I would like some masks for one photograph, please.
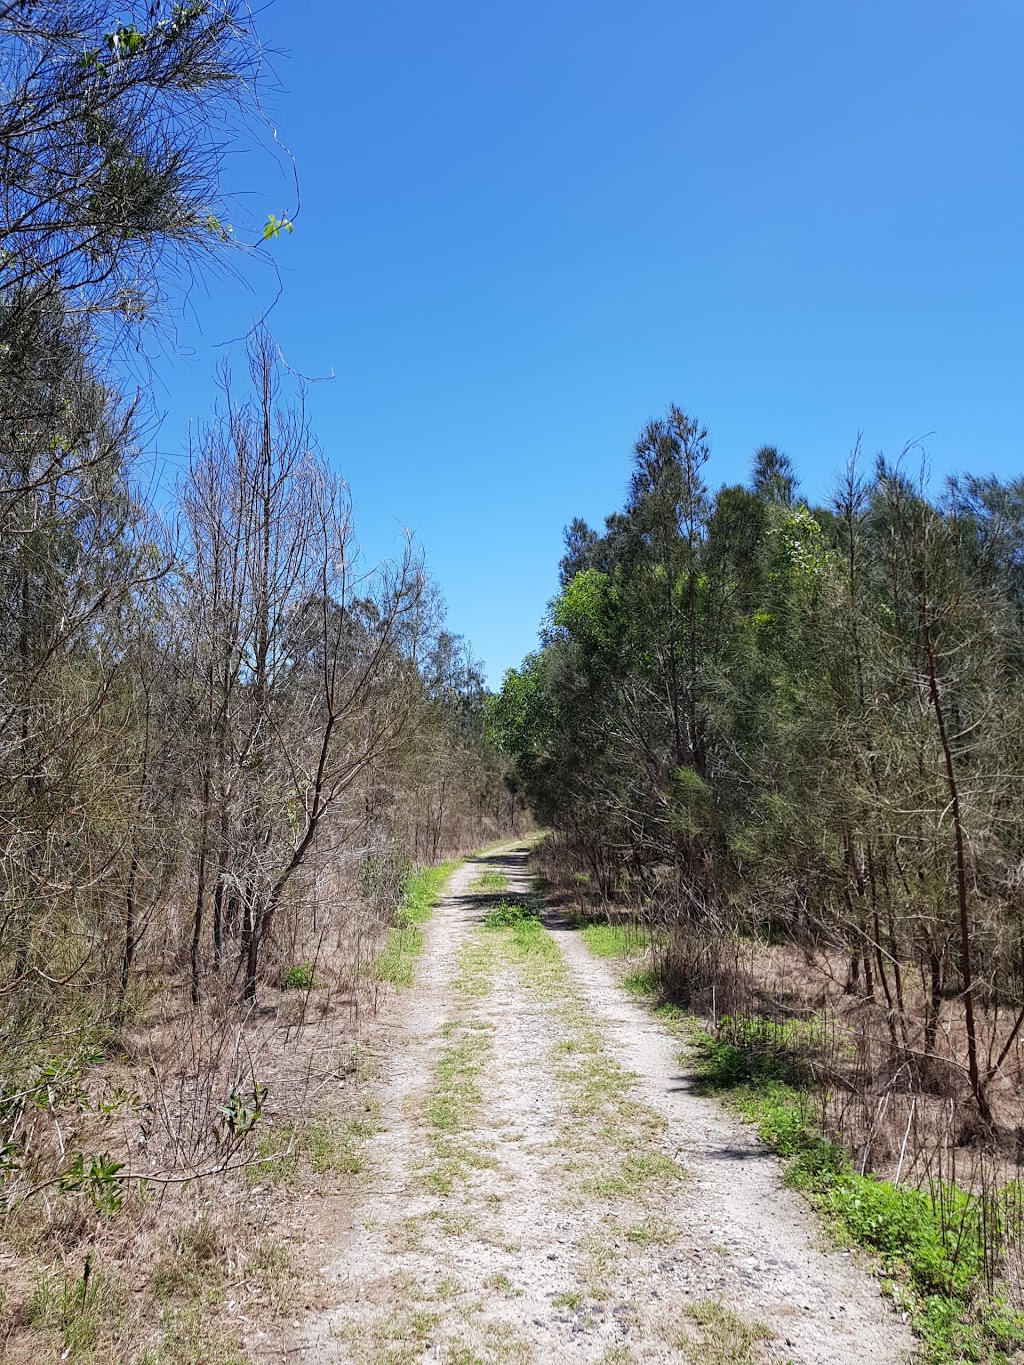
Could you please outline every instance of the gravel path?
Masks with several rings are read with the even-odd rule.
[[[553,919],[532,936],[481,928],[482,915],[500,899],[529,895],[525,844],[474,859],[455,874],[430,923],[415,987],[399,998],[402,1035],[386,1076],[380,1133],[368,1143],[369,1178],[349,1235],[323,1270],[331,1309],[302,1325],[286,1358],[317,1362],[619,1362],[798,1362],[802,1365],[882,1364],[907,1359],[913,1339],[879,1296],[877,1284],[850,1254],[821,1249],[815,1220],[801,1197],[783,1186],[777,1164],[744,1126],[695,1091],[670,1033],[618,989],[607,964],[591,957],[578,935]]]

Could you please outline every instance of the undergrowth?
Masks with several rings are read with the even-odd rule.
[[[628,957],[639,955],[649,949],[654,938],[652,931],[644,926],[628,922],[622,923],[598,922],[584,925],[581,930],[581,936],[594,956],[601,958]]]
[[[374,973],[378,980],[400,987],[412,986],[415,959],[423,952],[424,938],[422,926],[428,919],[447,880],[459,864],[459,860],[451,860],[434,867],[424,867],[410,874],[405,886],[402,902],[397,912],[395,925],[388,930],[387,944],[374,963]]]
[[[355,1176],[363,1170],[362,1143],[378,1131],[376,1101],[365,1097],[358,1112],[339,1118],[329,1115],[323,1115],[299,1123],[269,1127],[263,1130],[256,1144],[255,1155],[258,1160],[246,1170],[251,1184],[294,1184],[307,1169],[318,1175],[333,1172]]]
[[[910,1319],[930,1365],[1005,1365],[1024,1351],[1024,1313],[1007,1302],[994,1251],[1018,1234],[1014,1217],[1021,1191],[1011,1184],[994,1195],[977,1195],[947,1182],[934,1182],[927,1190],[903,1186],[855,1171],[846,1148],[825,1135],[823,1094],[813,1061],[823,1042],[821,1021],[723,1016],[713,1034],[701,1029],[673,1003],[664,1001],[662,983],[655,967],[640,967],[622,977],[621,984],[630,993],[644,1000],[677,1031],[684,1029],[696,1052],[702,1091],[721,1097],[757,1128],[760,1136],[783,1160],[788,1183],[804,1192],[841,1240],[870,1249],[881,1261],[884,1289]],[[638,929],[596,924],[583,929],[582,936],[595,956],[627,958],[635,954]]]
[[[777,1024],[767,1020],[724,1017],[715,1036],[694,1027],[690,1030],[700,1066],[702,1089],[726,1099],[747,1120],[756,1124],[760,1137],[784,1160],[788,1184],[803,1190],[842,1239],[875,1251],[888,1278],[883,1286],[899,1307],[908,1313],[931,1365],[959,1365],[964,1362],[1004,1365],[1024,1346],[1024,1315],[1005,1301],[1004,1288],[994,1276],[992,1248],[1007,1234],[1008,1213],[1020,1192],[1006,1188],[993,1197],[976,1195],[946,1182],[934,1182],[929,1189],[910,1188],[855,1171],[845,1148],[822,1135],[821,1100],[808,1059],[813,1052],[816,1024],[796,1021]]]
[[[521,902],[509,901],[502,901],[486,911],[483,920],[484,926],[489,929],[516,928],[526,925],[536,924],[539,928],[539,912],[530,905]]]

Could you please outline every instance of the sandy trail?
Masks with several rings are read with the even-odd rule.
[[[415,987],[400,998],[403,1034],[385,1079],[380,1133],[368,1145],[372,1171],[347,1236],[323,1269],[330,1309],[302,1325],[286,1358],[320,1362],[633,1362],[705,1361],[702,1332],[717,1332],[734,1353],[721,1359],[825,1365],[903,1361],[912,1349],[911,1335],[881,1299],[876,1283],[849,1253],[822,1250],[815,1220],[801,1197],[783,1186],[777,1164],[744,1126],[695,1091],[670,1033],[618,989],[606,964],[591,957],[578,935],[551,919],[543,953],[517,951],[512,932],[481,929],[482,915],[499,897],[478,884],[481,872],[506,878],[505,899],[529,894],[525,844],[475,859],[457,871],[431,920]]]

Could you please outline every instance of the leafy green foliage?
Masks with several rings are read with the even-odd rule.
[[[294,224],[285,214],[278,218],[273,214],[269,214],[268,219],[262,230],[262,236],[265,241],[280,238],[282,231],[291,234],[294,230]]]
[[[472,888],[475,891],[480,891],[492,893],[505,891],[508,887],[509,883],[507,876],[499,871],[489,869],[480,873],[474,881]]]
[[[698,1055],[703,1086],[729,1100],[747,1120],[756,1124],[760,1137],[785,1160],[788,1181],[804,1191],[842,1236],[877,1253],[891,1281],[890,1292],[911,1314],[931,1365],[952,1365],[956,1362],[1004,1362],[1009,1351],[1024,1347],[1024,1315],[988,1292],[993,1239],[998,1240],[1011,1190],[993,1204],[982,1197],[943,1182],[923,1191],[854,1172],[844,1147],[822,1136],[817,1096],[809,1089],[805,1054],[814,1044],[814,1028],[798,1020],[779,1024],[759,1019],[725,1018],[718,1036],[695,1030],[691,1034]]]
[[[96,1208],[108,1213],[115,1213],[123,1206],[125,1192],[123,1178],[119,1176],[126,1164],[114,1158],[107,1153],[89,1156],[76,1151],[58,1179],[58,1188],[67,1193],[85,1193]]]
[[[539,922],[539,913],[535,906],[521,902],[503,901],[485,911],[484,922],[485,927],[491,929],[518,928],[533,922]]]
[[[281,976],[281,989],[286,990],[300,990],[305,991],[311,989],[314,981],[314,968],[312,963],[295,963],[283,969]]]
[[[234,1091],[218,1109],[215,1127],[220,1144],[225,1153],[225,1160],[235,1151],[260,1122],[267,1093],[266,1087],[257,1080],[251,1092]]]

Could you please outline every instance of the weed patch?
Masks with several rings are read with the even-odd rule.
[[[592,955],[601,958],[624,958],[634,956],[649,949],[652,939],[650,931],[642,926],[632,923],[596,923],[585,925],[581,930],[581,936]]]
[[[692,1030],[704,1089],[720,1095],[758,1128],[759,1136],[784,1159],[788,1182],[803,1190],[841,1238],[876,1252],[889,1279],[885,1289],[909,1315],[931,1365],[959,1365],[960,1361],[999,1365],[1024,1346],[1024,1314],[1007,1304],[992,1277],[991,1245],[1002,1240],[1014,1191],[1004,1191],[993,1200],[938,1181],[928,1190],[903,1187],[855,1171],[844,1148],[822,1136],[820,1097],[811,1093],[805,1060],[814,1043],[813,1027],[791,1020],[782,1026],[759,1020],[723,1019],[719,1037]]]
[[[307,962],[290,965],[282,970],[281,977],[281,989],[286,990],[306,990],[311,989],[314,979],[314,969],[312,964]]]
[[[475,892],[494,893],[500,893],[506,891],[510,885],[508,877],[504,874],[495,870],[486,869],[475,878],[470,889]]]
[[[522,902],[503,901],[486,912],[483,922],[485,927],[489,929],[517,928],[524,925],[536,923],[539,928],[539,914],[535,908]]]
[[[687,1326],[675,1342],[676,1346],[689,1354],[698,1352],[703,1365],[750,1365],[759,1358],[765,1358],[758,1350],[760,1344],[772,1338],[773,1332],[764,1324],[745,1320],[718,1300],[705,1300],[686,1308]]]
[[[389,983],[399,988],[412,986],[415,959],[423,952],[424,935],[421,927],[429,918],[433,908],[451,874],[460,863],[454,859],[435,867],[425,867],[411,874],[406,881],[402,902],[396,914],[396,924],[389,930],[386,946],[376,959],[374,965],[374,974],[378,980]]]
[[[376,1103],[367,1097],[358,1112],[339,1118],[324,1114],[304,1123],[266,1128],[260,1134],[254,1151],[258,1159],[247,1171],[250,1183],[293,1184],[304,1167],[319,1175],[331,1172],[354,1175],[363,1169],[362,1143],[377,1131]]]

